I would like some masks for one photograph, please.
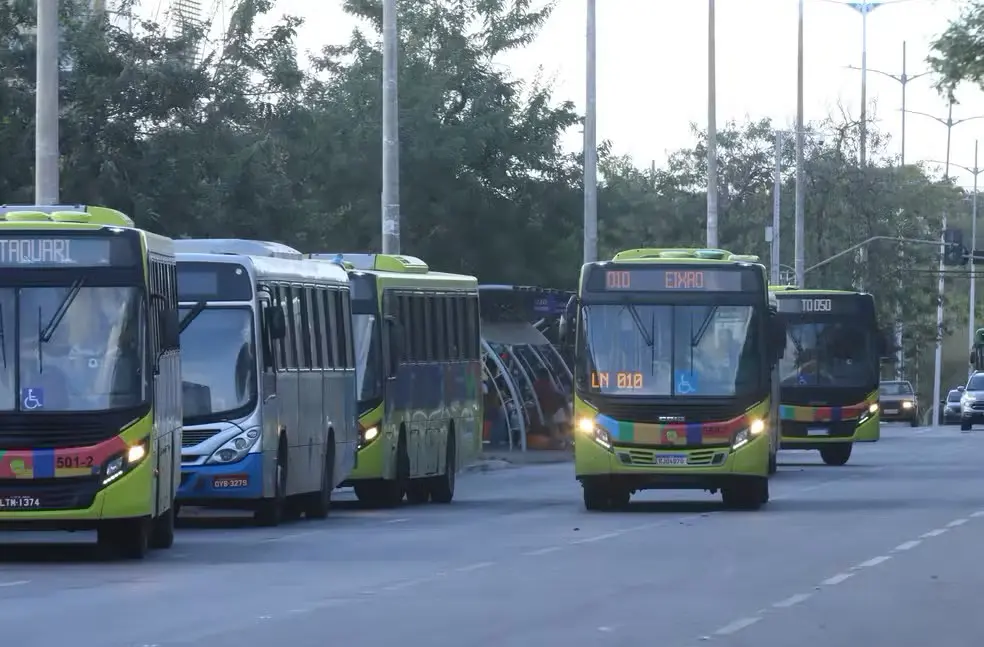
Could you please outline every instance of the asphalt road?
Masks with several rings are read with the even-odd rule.
[[[266,646],[441,647],[643,647],[694,647],[706,643],[734,647],[849,647],[870,645],[972,647],[984,646],[984,615],[980,611],[984,580],[984,433],[885,426],[882,443],[858,447],[848,467],[824,467],[813,453],[783,453],[771,504],[760,512],[724,512],[717,497],[697,492],[652,493],[636,497],[630,512],[586,514],[569,464],[539,465],[466,476],[460,480],[455,504],[368,512],[342,503],[328,521],[259,529],[235,519],[190,522],[180,533],[175,548],[139,562],[103,562],[86,543],[58,544],[62,535],[1,535],[0,552],[0,623],[4,644],[19,647]]]

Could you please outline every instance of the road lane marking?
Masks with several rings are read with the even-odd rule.
[[[953,528],[958,527],[966,523],[967,523],[968,519],[964,518],[960,518],[962,519],[957,519],[946,524],[946,528]]]
[[[900,544],[893,549],[895,551],[906,551],[916,547],[922,543],[921,540],[911,540]]]
[[[495,564],[492,562],[480,562],[460,567],[455,569],[455,571],[463,573],[470,572],[493,566]]]
[[[773,604],[772,606],[776,608],[788,608],[805,601],[811,597],[811,594],[797,594]]]
[[[624,533],[618,532],[610,532],[605,534],[579,539],[570,541],[570,545],[577,545],[596,542],[617,537]]]
[[[839,584],[845,581],[850,578],[855,574],[852,573],[840,573],[827,579],[820,583],[824,586],[831,586]]]
[[[19,580],[17,581],[6,581],[4,582],[0,581],[0,588],[6,588],[20,586],[25,585],[31,582],[27,580]]]
[[[524,552],[522,555],[527,556],[538,556],[547,554],[561,550],[561,546],[550,546],[543,548]]]
[[[407,518],[398,518],[394,519],[387,520],[383,523],[391,524],[404,523],[409,521],[411,519]]]
[[[948,530],[945,528],[938,528],[923,534],[919,537],[924,538],[929,538],[938,536],[944,534]]]
[[[891,556],[886,556],[878,556],[865,561],[859,564],[856,568],[867,568],[871,567],[876,566],[887,561],[891,559]]]
[[[737,620],[721,628],[714,632],[715,635],[731,635],[760,621],[762,617],[749,617]]]

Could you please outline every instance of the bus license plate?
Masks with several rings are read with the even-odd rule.
[[[889,409],[887,408],[883,411],[887,414],[894,414],[898,413],[898,409]]]
[[[217,489],[224,489],[243,488],[248,486],[249,480],[247,475],[232,475],[228,476],[213,477],[213,487]]]
[[[659,454],[654,457],[654,464],[659,465],[687,465],[687,454]]]
[[[829,435],[829,430],[825,427],[818,428],[808,428],[807,433],[808,436],[825,436]]]
[[[41,502],[39,498],[28,495],[0,495],[0,510],[36,509],[41,507]]]

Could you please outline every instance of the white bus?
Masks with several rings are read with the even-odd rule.
[[[177,497],[179,505],[253,510],[258,525],[277,525],[281,520],[300,517],[323,518],[328,514],[333,489],[346,479],[354,466],[358,442],[356,384],[349,281],[345,269],[332,264],[310,262],[292,248],[277,243],[243,240],[176,240],[184,416],[181,481]]]

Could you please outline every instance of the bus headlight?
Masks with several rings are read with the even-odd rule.
[[[760,419],[753,419],[749,426],[749,431],[752,436],[757,436],[761,434],[765,431],[766,426],[764,421]]]
[[[597,426],[596,422],[593,418],[583,417],[578,420],[577,424],[577,428],[580,433],[592,439],[599,445],[607,450],[612,450],[612,441],[609,433],[605,430]]]
[[[731,449],[736,450],[749,442],[754,438],[765,432],[766,428],[765,422],[760,419],[752,419],[747,428],[739,430],[734,436]]]
[[[902,408],[907,410],[913,408],[913,402],[909,401],[904,401],[902,404]]]
[[[359,431],[358,448],[361,449],[371,443],[379,437],[379,428],[376,426],[372,426],[364,430],[360,425]]]
[[[261,436],[259,428],[251,428],[240,433],[230,439],[222,445],[210,456],[206,462],[208,464],[227,464],[236,462],[243,459],[256,444]]]
[[[119,478],[142,461],[148,455],[148,439],[145,438],[137,444],[129,447],[127,451],[116,454],[108,459],[103,465],[102,469],[103,485],[107,485]]]
[[[868,410],[870,414],[874,414],[878,412],[879,408],[879,404],[877,403],[873,403],[869,406]]]

